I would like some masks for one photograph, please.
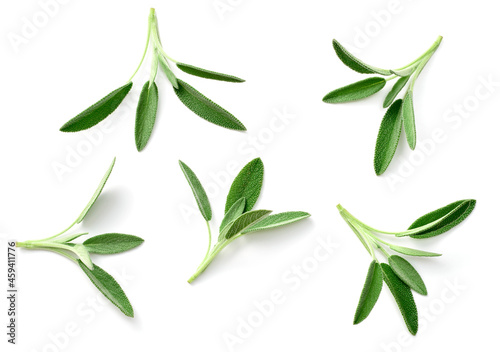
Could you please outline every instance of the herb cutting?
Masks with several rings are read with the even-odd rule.
[[[73,241],[89,233],[68,233],[72,228],[82,222],[101,193],[111,173],[115,163],[115,158],[105,174],[96,190],[88,203],[80,214],[70,226],[57,234],[40,240],[32,240],[21,242],[16,242],[17,247],[33,250],[35,249],[51,251],[61,255],[69,259],[78,265],[102,294],[127,316],[133,317],[134,313],[132,305],[123,290],[113,277],[101,268],[92,262],[91,254],[101,255],[121,253],[132,249],[140,245],[144,240],[136,236],[118,233],[107,233],[88,238],[82,243],[74,243]]]
[[[368,317],[379,297],[384,282],[386,283],[395,299],[408,329],[411,334],[416,335],[418,328],[418,317],[417,308],[413,297],[412,290],[422,295],[427,295],[427,289],[421,277],[414,267],[405,259],[401,256],[389,253],[389,251],[396,252],[407,256],[430,257],[442,256],[441,254],[400,246],[382,239],[379,235],[385,235],[399,237],[410,237],[416,239],[422,239],[437,236],[450,230],[468,217],[475,207],[476,201],[472,199],[468,199],[455,202],[426,214],[414,221],[406,231],[392,232],[378,230],[365,224],[353,216],[339,204],[337,208],[343,218],[358,238],[370,255],[372,259],[354,318],[354,324],[358,324]],[[380,263],[376,255],[376,250],[382,253],[389,263]]]
[[[212,247],[212,239],[210,223],[212,216],[212,210],[206,193],[197,176],[185,163],[179,161],[182,170],[191,188],[201,213],[206,222],[209,236],[208,247],[204,258],[194,274],[188,279],[189,284],[195,280],[208,266],[219,253],[223,249],[233,241],[249,233],[275,228],[296,222],[306,218],[311,215],[302,211],[292,211],[268,215],[273,211],[267,210],[252,210],[257,201],[262,187],[264,171],[264,166],[261,158],[256,158],[243,167],[232,183],[226,200],[224,217],[219,227],[219,233],[216,244]]]
[[[151,9],[148,22],[148,31],[145,49],[139,65],[126,84],[113,91],[96,103],[67,122],[59,130],[63,132],[76,132],[88,129],[99,123],[116,110],[131,90],[133,84],[132,80],[141,67],[150,47],[152,51],[152,60],[149,80],[144,84],[139,99],[136,113],[135,130],[135,140],[137,151],[143,151],[151,136],[156,119],[159,97],[158,88],[155,82],[159,65],[164,72],[176,95],[183,104],[197,115],[214,124],[233,130],[246,131],[245,126],[232,114],[215,103],[184,81],[176,77],[170,67],[170,62],[175,64],[177,68],[188,74],[208,79],[239,83],[245,81],[241,78],[208,70],[174,60],[165,51],[161,43],[155,10]]]
[[[352,55],[337,41],[333,39],[333,47],[338,57],[346,66],[359,73],[377,75],[334,90],[324,96],[323,101],[331,104],[356,101],[370,96],[382,90],[389,81],[397,78],[396,82],[385,98],[383,104],[384,109],[389,107],[381,122],[375,148],[374,164],[375,174],[380,175],[385,172],[393,158],[402,132],[404,127],[406,139],[410,149],[414,150],[417,142],[413,97],[414,85],[420,74],[441,43],[442,38],[440,35],[430,48],[418,58],[406,65],[397,69],[383,69],[366,64]],[[407,89],[402,99],[395,99],[406,85]]]

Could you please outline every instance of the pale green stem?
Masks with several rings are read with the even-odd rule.
[[[54,235],[43,239],[30,241],[31,242],[40,242],[50,240],[54,238],[58,237],[64,234],[68,231],[75,225],[76,225],[77,221],[76,219],[71,225],[64,230]]]
[[[152,21],[154,21],[155,15],[155,10],[152,8],[150,11],[150,15],[148,20],[148,24],[147,39],[145,49],[139,64],[133,74],[128,81],[129,82],[132,80],[139,70],[146,56],[148,49],[150,41],[151,33]]]
[[[370,255],[372,256],[372,259],[378,262],[377,258],[376,257],[375,252],[373,248],[372,243],[373,243],[377,244],[374,242],[373,241],[371,237],[365,237],[370,234],[365,232],[364,233],[363,229],[358,227],[354,224],[352,225],[357,229],[359,233],[363,238],[363,239],[366,243],[368,247]]]
[[[211,248],[211,240],[212,238],[210,225],[208,221],[206,221],[209,236],[208,247],[204,258],[203,261],[209,256]]]
[[[367,225],[362,222],[351,214],[344,208],[339,204],[338,206],[337,204],[337,208],[341,214],[342,215],[343,214],[349,218],[351,220],[363,227],[364,229],[375,232],[385,234],[395,235],[397,233],[395,232],[389,232],[378,230]]]
[[[225,239],[221,242],[217,243],[209,254],[202,262],[198,267],[195,273],[188,279],[188,283],[192,283],[201,273],[203,273],[208,266],[214,259],[222,249],[223,249],[229,244],[237,238],[241,236],[241,234],[237,234],[228,240]]]
[[[344,215],[351,220],[360,226],[367,230],[372,232],[381,234],[394,235],[398,237],[408,236],[431,228],[440,222],[445,218],[451,214],[448,214],[432,222],[414,229],[404,231],[400,232],[391,232],[379,230],[365,224],[351,214],[339,204],[337,207],[340,213]]]
[[[77,263],[77,259],[72,256],[68,253],[67,253],[62,250],[57,249],[53,248],[40,248],[43,249],[57,253],[71,260],[76,263]]]
[[[386,258],[389,258],[390,255],[389,254],[380,244],[376,243],[377,248],[383,253]]]
[[[165,52],[163,48],[160,40],[158,31],[157,30],[157,25],[153,26],[151,30],[152,32],[152,38],[153,44],[158,51],[167,59],[175,63],[179,62],[177,61],[172,58]]]
[[[353,231],[365,248],[375,261],[376,259],[373,248],[370,243],[370,239],[366,238],[366,234],[363,229],[358,227],[357,225],[359,225],[359,221],[351,221],[351,219],[349,219],[348,212],[339,204],[338,203],[337,207],[342,217]]]
[[[368,232],[367,234],[371,237],[370,238],[379,243],[381,243],[388,246],[394,245],[381,239],[373,234]],[[378,248],[378,245],[377,246]]]
[[[438,36],[438,38],[436,40],[429,49],[416,59],[414,60],[410,63],[396,70],[401,70],[411,66],[419,61],[430,53],[435,51],[439,46],[443,38],[441,37],[443,36]]]
[[[427,57],[426,56],[418,66],[414,73],[412,79],[411,77],[411,82],[408,89],[412,91],[416,81],[423,69],[426,65],[432,56],[433,55],[433,51],[432,53],[429,53]]]

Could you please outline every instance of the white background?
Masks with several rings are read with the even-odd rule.
[[[37,239],[58,232],[73,220],[87,201],[114,156],[118,156],[116,166],[103,193],[81,228],[92,233],[119,232],[135,234],[147,240],[140,248],[120,255],[94,257],[96,263],[117,276],[134,306],[136,317],[130,320],[109,303],[95,311],[86,304],[100,294],[75,264],[51,252],[20,251],[18,260],[19,312],[19,351],[48,351],[120,350],[231,351],[223,336],[236,335],[239,325],[257,312],[254,303],[268,300],[276,289],[286,297],[251,333],[234,346],[234,351],[383,351],[492,350],[497,332],[497,307],[498,189],[499,170],[497,154],[499,82],[498,8],[490,1],[309,1],[215,0],[193,1],[67,1],[52,12],[22,44],[12,45],[12,36],[21,36],[25,18],[32,23],[46,1],[2,1],[0,6],[1,50],[0,204],[1,260],[0,278],[6,286],[5,239]],[[351,323],[370,260],[365,250],[334,209],[338,202],[369,225],[388,230],[403,230],[421,214],[462,198],[477,198],[477,207],[469,219],[449,233],[433,239],[410,242],[418,248],[444,253],[443,257],[411,260],[426,281],[429,296],[416,296],[421,328],[416,337],[408,337],[401,315],[386,286],[369,318],[357,327]],[[123,106],[110,116],[105,133],[101,124],[86,134],[63,134],[57,130],[62,124],[112,90],[125,83],[139,62],[145,40],[149,7],[155,7],[166,52],[178,60],[245,78],[245,83],[235,84],[205,80],[179,72],[179,76],[236,115],[248,128],[247,134],[226,130],[198,118],[178,101],[162,72],[158,77],[160,99],[157,123],[150,143],[142,153],[136,152],[133,135],[136,100],[150,68],[145,64]],[[335,55],[330,41],[335,37],[370,64],[391,68],[403,66],[425,51],[440,34],[445,39],[415,85],[415,96],[418,144],[414,153],[403,142],[385,175],[375,177],[372,162],[375,139],[382,116],[383,92],[361,102],[343,105],[326,105],[320,100],[328,91],[367,77],[346,68]],[[299,210],[311,212],[312,218],[282,229],[252,235],[230,244],[192,286],[186,282],[206,252],[207,236],[204,221],[195,208],[192,195],[176,160],[186,161],[209,190],[214,214],[213,229],[218,228],[229,184],[227,167],[238,169],[258,155],[265,163],[265,183],[258,207],[276,211]],[[305,264],[311,271],[298,287],[284,281],[292,267]],[[336,248],[313,268],[318,241],[333,242]],[[272,124],[278,114],[290,116],[288,125]],[[1,326],[7,323],[5,299],[0,312]],[[76,336],[63,337],[68,324],[76,329]],[[482,81],[495,81],[490,93]],[[452,110],[464,109],[467,119]],[[442,136],[438,141],[429,142],[436,133]],[[2,351],[8,345],[2,332]],[[51,340],[56,335],[60,348]]]

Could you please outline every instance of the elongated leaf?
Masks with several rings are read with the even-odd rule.
[[[451,214],[457,210],[462,208],[465,205],[469,206],[470,205],[475,205],[475,200],[471,199],[465,199],[463,200],[459,200],[451,203],[447,205],[432,211],[420,217],[412,223],[408,229],[414,229],[430,224]]]
[[[388,264],[382,263],[381,266],[383,277],[391,292],[394,297],[409,331],[412,335],[416,335],[418,328],[418,314],[415,302],[410,287],[401,280],[394,272]]]
[[[137,150],[142,151],[145,147],[151,135],[155,123],[158,103],[158,88],[154,81],[150,87],[150,82],[146,82],[143,87],[140,96],[136,112],[135,131],[135,139]]]
[[[407,77],[402,77],[398,79],[394,85],[391,90],[387,95],[384,101],[383,105],[384,109],[391,105],[396,97],[409,80],[410,76],[405,76]]]
[[[207,195],[204,189],[199,180],[195,174],[186,164],[179,160],[179,164],[192,190],[198,206],[200,211],[202,215],[206,221],[210,221],[212,217],[212,213],[210,203],[208,199]]]
[[[338,41],[334,39],[333,42],[333,46],[336,53],[340,60],[347,66],[357,72],[362,73],[377,73],[383,75],[391,75],[390,70],[381,69],[367,64],[363,62],[355,57],[344,48]]]
[[[423,295],[427,295],[427,290],[424,282],[421,277],[413,266],[405,259],[401,257],[396,255],[391,255],[388,259],[390,266],[396,275],[405,283],[412,289],[416,292]]]
[[[367,318],[377,301],[379,297],[382,288],[383,280],[382,272],[380,266],[380,264],[373,260],[370,265],[368,271],[365,282],[359,301],[355,314],[353,324],[358,324]]]
[[[242,231],[242,234],[274,228],[282,226],[299,221],[308,217],[310,217],[310,214],[305,212],[299,211],[288,211],[290,212],[285,212],[271,215],[259,221],[253,225]]]
[[[171,70],[166,59],[161,55],[159,55],[159,62],[162,69],[167,77],[167,78],[175,89],[179,88],[178,87],[178,84],[177,79],[173,72]]]
[[[132,82],[128,82],[128,83],[110,93],[105,97],[75,117],[64,124],[59,130],[63,132],[75,132],[87,129],[97,124],[103,120],[113,112],[114,112],[124,99],[131,89],[133,84]]]
[[[416,132],[415,119],[413,105],[413,93],[410,89],[405,95],[403,102],[402,113],[403,119],[403,123],[408,144],[411,149],[414,150],[416,145]]]
[[[374,94],[383,89],[386,83],[385,79],[381,77],[371,77],[366,79],[365,79],[343,87],[337,89],[332,91],[323,97],[323,102],[328,103],[342,103],[354,101],[358,100],[363,99]]]
[[[242,232],[246,229],[262,219],[271,213],[273,211],[267,210],[256,210],[250,211],[245,213],[240,216],[230,224],[228,229],[225,235],[226,239],[229,239],[234,236]]]
[[[225,206],[225,212],[227,212],[236,201],[243,197],[246,198],[246,204],[244,212],[251,210],[257,201],[262,187],[264,172],[264,166],[262,161],[259,157],[251,161],[246,165],[243,168],[235,178],[228,193]]]
[[[246,199],[247,198],[243,197],[234,202],[230,209],[226,212],[224,217],[220,225],[219,232],[222,232],[225,227],[241,215],[242,215],[245,209],[246,205]]]
[[[245,80],[234,76],[216,72],[197,67],[188,64],[177,62],[176,64],[178,68],[187,73],[196,76],[208,79],[223,81],[240,83],[241,82],[245,82]]]
[[[246,129],[244,125],[233,115],[203,95],[187,83],[177,78],[178,88],[174,89],[177,96],[185,106],[199,116],[212,123],[229,129],[245,131]]]
[[[126,295],[123,290],[113,277],[97,265],[94,265],[93,270],[88,269],[80,260],[78,263],[82,269],[92,282],[106,298],[107,298],[125,314],[126,316],[133,317],[134,315],[133,309]]]
[[[401,112],[400,112],[402,103],[401,99],[397,99],[390,107],[387,111],[381,123],[376,143],[374,161],[374,168],[377,175],[380,175],[384,173],[392,160],[398,145],[402,129]]]
[[[144,242],[143,239],[136,236],[124,234],[116,233],[108,233],[92,237],[83,242],[83,244],[87,250],[91,253],[102,254],[112,254],[124,252],[134,248],[138,246]]]
[[[112,162],[110,166],[101,180],[101,181],[97,188],[92,197],[84,209],[78,217],[76,221],[76,223],[80,223],[85,217],[90,209],[93,205],[101,193],[112,171],[116,161],[116,157],[115,157]]]
[[[441,256],[442,254],[431,252],[424,251],[411,248],[403,247],[394,245],[390,245],[390,247],[388,247],[394,251],[407,255],[412,256],[433,257]]]
[[[473,199],[468,199],[455,202],[431,212],[417,219],[409,228],[409,230],[416,229],[431,223],[440,219],[443,219],[438,223],[430,228],[420,232],[410,235],[410,237],[419,239],[433,237],[441,234],[456,226],[468,217],[475,207],[476,201]]]

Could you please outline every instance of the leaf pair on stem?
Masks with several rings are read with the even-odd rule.
[[[357,72],[365,74],[375,74],[380,76],[371,77],[332,91],[323,97],[323,101],[327,103],[342,103],[354,101],[366,98],[382,90],[388,81],[397,78],[396,82],[386,96],[383,105],[384,109],[389,107],[381,123],[376,143],[374,161],[374,168],[377,175],[383,174],[391,162],[397,147],[403,127],[409,147],[414,150],[417,142],[413,101],[413,92],[415,83],[421,72],[439,46],[442,39],[440,35],[428,50],[414,61],[398,69],[382,69],[366,64],[352,55],[337,41],[333,39],[333,47],[340,60],[347,66]],[[407,87],[402,99],[396,99],[405,86]]]
[[[151,9],[148,24],[148,32],[146,46],[140,63],[133,75],[126,84],[115,90],[66,123],[59,129],[63,132],[78,132],[93,127],[115,111],[129,93],[133,85],[132,80],[142,65],[149,49],[152,49],[152,60],[149,80],[144,84],[140,95],[136,113],[135,132],[135,142],[138,151],[142,151],[147,144],[152,133],[156,118],[159,98],[158,88],[155,82],[159,66],[163,71],[173,88],[176,95],[182,103],[197,115],[212,123],[229,129],[245,131],[245,127],[235,116],[212,101],[187,83],[177,78],[171,69],[169,62],[173,63],[182,71],[188,74],[208,79],[239,83],[245,81],[241,78],[200,68],[174,60],[166,54],[162,46],[159,35],[158,26],[155,10]]]
[[[259,157],[250,162],[241,170],[232,183],[226,200],[224,216],[219,228],[219,235],[216,243],[212,248],[212,241],[211,228],[209,222],[212,217],[212,210],[206,192],[194,172],[183,162],[179,161],[182,170],[192,190],[200,211],[207,224],[209,235],[209,242],[206,254],[202,262],[198,267],[196,271],[188,281],[190,283],[198,277],[208,266],[221,250],[234,240],[246,234],[282,226],[307,218],[310,214],[300,211],[292,211],[269,215],[273,211],[267,210],[252,210],[257,201],[262,187],[264,172],[264,165]]]
[[[51,251],[60,254],[78,264],[92,282],[106,298],[107,298],[126,315],[130,317],[134,317],[134,312],[132,306],[123,290],[113,277],[91,261],[91,254],[114,254],[124,252],[132,249],[140,245],[144,240],[138,237],[131,235],[116,233],[108,233],[99,235],[89,238],[82,243],[74,243],[73,241],[80,237],[89,233],[78,233],[74,234],[68,233],[74,226],[80,224],[84,219],[101,193],[111,173],[115,163],[115,158],[111,165],[102,179],[97,189],[86,206],[77,218],[68,228],[53,236],[38,240],[32,240],[21,242],[17,242],[15,246],[30,249],[38,249]]]
[[[453,228],[467,218],[474,209],[476,201],[471,199],[466,199],[455,202],[431,212],[417,219],[406,231],[394,232],[380,231],[369,226],[354,217],[340,205],[337,206],[340,214],[370,254],[372,259],[354,318],[354,324],[358,324],[368,317],[378,299],[384,282],[386,283],[395,299],[408,329],[411,334],[415,335],[418,330],[418,315],[416,305],[413,297],[412,290],[423,295],[427,295],[427,289],[421,277],[415,268],[405,259],[399,255],[391,254],[387,250],[410,256],[431,257],[441,256],[441,254],[424,251],[417,249],[399,246],[381,239],[378,235],[386,235],[398,237],[403,237],[407,236],[416,239],[422,239],[437,236]],[[375,253],[377,249],[386,257],[388,264],[379,262]]]

